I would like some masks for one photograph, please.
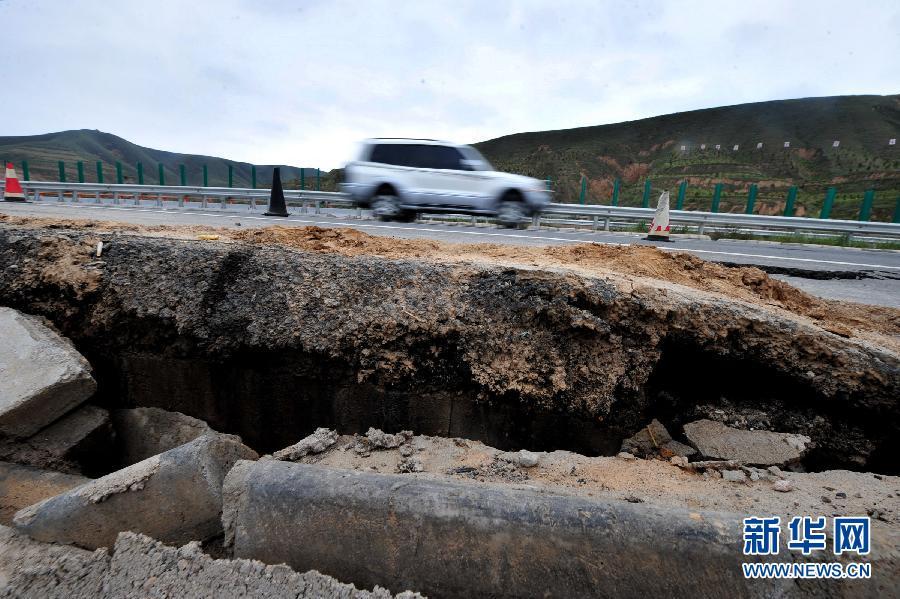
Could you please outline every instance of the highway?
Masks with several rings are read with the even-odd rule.
[[[776,275],[809,292],[824,297],[900,308],[900,252],[824,246],[736,240],[712,240],[700,238],[676,238],[670,243],[645,242],[640,234],[561,229],[507,230],[488,225],[455,224],[438,222],[386,223],[367,218],[357,219],[353,211],[337,209],[325,210],[319,215],[295,213],[286,218],[263,216],[263,209],[249,210],[246,205],[232,205],[223,210],[217,206],[204,209],[177,208],[173,207],[78,204],[50,202],[30,203],[0,202],[0,214],[57,218],[83,218],[146,225],[196,225],[262,227],[271,225],[294,226],[350,227],[375,235],[412,239],[428,239],[459,243],[492,243],[537,246],[588,243],[655,245],[666,251],[686,251],[708,260],[732,264],[756,265],[776,271]]]

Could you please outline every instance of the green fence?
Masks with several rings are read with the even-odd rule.
[[[5,158],[3,163],[12,162],[17,168],[22,180],[97,183],[198,186],[249,188],[268,187],[271,181],[273,167],[265,167],[247,164],[233,164],[222,161],[208,163],[190,162],[179,164],[148,163],[144,161],[127,162],[123,161],[107,162],[92,160],[20,160]],[[327,191],[337,191],[337,176],[326,177],[316,168],[281,167],[282,181],[285,188],[308,188]]]

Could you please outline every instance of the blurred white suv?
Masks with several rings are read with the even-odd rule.
[[[418,212],[449,212],[495,216],[503,226],[514,227],[524,224],[527,217],[539,212],[550,202],[550,193],[543,181],[528,177],[495,171],[485,158],[472,147],[433,140],[392,138],[366,140],[358,159],[346,165],[341,189],[352,197],[359,206],[371,208],[376,216],[382,220],[412,221]]]

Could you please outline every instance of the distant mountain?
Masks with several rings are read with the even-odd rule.
[[[23,161],[27,161],[30,179],[55,181],[59,178],[58,161],[64,161],[68,181],[78,181],[78,161],[82,162],[85,181],[94,183],[98,180],[96,162],[102,162],[103,182],[116,183],[116,162],[121,162],[124,182],[138,182],[137,165],[142,164],[145,184],[159,183],[158,165],[163,164],[165,184],[180,185],[180,166],[184,165],[187,185],[201,185],[203,181],[203,166],[207,165],[209,186],[228,186],[228,165],[233,166],[233,187],[251,187],[251,164],[202,155],[183,154],[142,147],[115,135],[95,130],[81,129],[40,135],[0,137],[0,158],[14,161],[20,170]],[[257,165],[257,187],[269,187],[271,180],[273,165]],[[283,179],[288,187],[293,186],[293,179],[299,181],[301,168],[281,165]],[[316,168],[303,168],[306,189],[315,189]],[[327,178],[329,187],[334,187],[332,179],[321,173],[320,186]]]
[[[875,218],[889,220],[900,193],[900,145],[889,145],[889,138],[900,138],[900,95],[829,97],[763,102],[692,111],[616,124],[551,131],[514,134],[475,144],[497,168],[543,178],[552,177],[557,201],[579,202],[582,176],[587,180],[587,200],[591,203],[609,203],[615,179],[621,180],[620,205],[640,205],[645,179],[651,179],[653,206],[660,189],[670,189],[674,203],[679,182],[687,180],[686,208],[709,209],[713,186],[723,182],[724,194],[720,210],[742,210],[750,182],[759,184],[757,211],[772,213],[782,210],[787,189],[792,185],[800,186],[798,212],[817,213],[828,185],[839,189],[832,217],[854,218],[864,189],[876,189]]]

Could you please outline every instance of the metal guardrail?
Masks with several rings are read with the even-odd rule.
[[[255,209],[258,202],[268,202],[270,189],[143,185],[127,184],[66,183],[31,181],[23,181],[22,185],[26,193],[36,200],[55,195],[57,201],[92,201],[83,196],[91,196],[94,203],[103,203],[105,199],[117,204],[138,203],[149,199],[161,207],[165,198],[176,198],[179,207],[185,206],[190,198],[198,198],[202,208],[206,208],[212,198],[224,210],[227,200],[245,200],[250,210]],[[900,237],[900,223],[824,219],[675,210],[669,212],[671,223],[696,228],[701,235],[705,230],[725,228],[827,233],[839,235],[858,235]],[[592,229],[609,230],[612,221],[650,222],[655,209],[647,208],[551,203],[541,215],[534,217],[533,224],[537,227],[550,224],[573,225],[590,225]],[[304,211],[312,205],[318,214],[324,204],[340,207],[354,207],[354,202],[344,193],[301,190],[284,190],[287,205],[301,206]],[[5,187],[5,182],[0,182],[0,188]]]

